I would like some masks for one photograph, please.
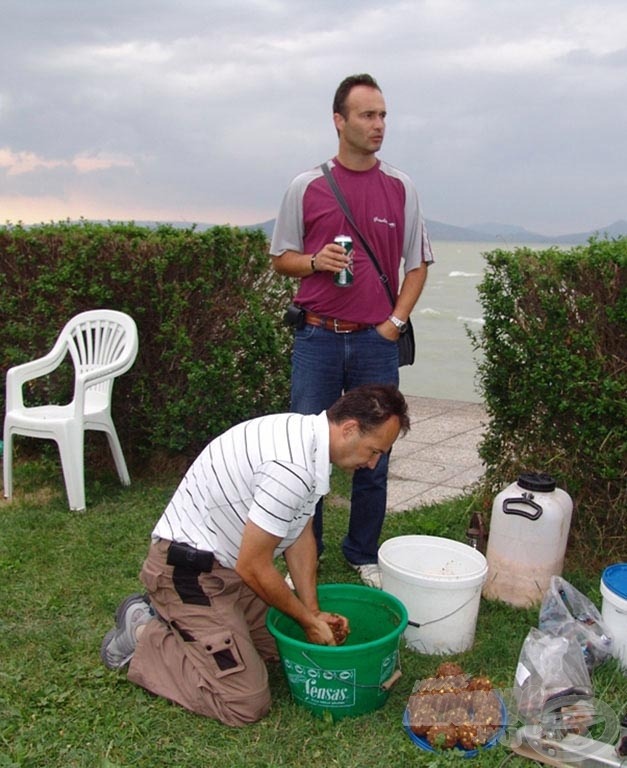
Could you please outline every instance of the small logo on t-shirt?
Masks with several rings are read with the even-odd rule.
[[[380,223],[385,224],[389,227],[391,228],[395,228],[397,223],[393,222],[389,222],[387,218],[382,218],[375,216],[373,219],[374,223]]]

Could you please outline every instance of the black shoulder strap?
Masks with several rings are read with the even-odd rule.
[[[394,309],[395,303],[389,284],[388,277],[383,271],[372,249],[353,219],[352,214],[345,199],[330,170],[328,163],[323,163],[321,166],[323,173],[341,208],[356,234],[358,235],[366,252],[376,269],[380,279],[384,286],[388,295],[388,299]]]

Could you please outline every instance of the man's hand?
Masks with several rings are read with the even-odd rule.
[[[339,272],[349,264],[350,259],[343,247],[335,243],[329,243],[314,254],[308,252],[307,254],[289,250],[280,255],[272,257],[272,266],[278,274],[294,278],[306,278],[318,272],[326,271],[335,273]],[[315,264],[315,273],[311,270]]]
[[[346,618],[337,614],[320,611],[315,614],[315,622],[305,627],[306,636],[310,643],[333,646],[337,645],[336,639],[336,635],[345,637],[349,632],[349,623]]]
[[[389,340],[394,342],[398,340],[400,336],[400,332],[398,328],[387,318],[385,321],[375,326],[375,330],[383,337]]]
[[[335,273],[339,273],[343,269],[347,267],[350,261],[345,248],[335,243],[330,243],[325,245],[322,249],[317,252],[315,259],[315,264],[316,272],[327,271]]]
[[[347,618],[337,613],[327,613],[323,614],[333,633],[336,646],[337,645],[342,645],[346,640],[350,632],[349,622]]]

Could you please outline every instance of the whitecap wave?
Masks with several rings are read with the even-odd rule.
[[[426,307],[424,308],[419,310],[419,314],[424,315],[438,316],[442,314],[440,311],[430,307]]]
[[[484,325],[485,321],[483,317],[475,317],[477,318],[462,316],[457,316],[455,320],[466,323],[472,323],[480,325]]]

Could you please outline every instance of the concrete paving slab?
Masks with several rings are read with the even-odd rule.
[[[484,468],[477,451],[487,421],[485,410],[482,404],[407,396],[412,426],[410,432],[396,443],[391,455],[388,480],[388,512],[399,512],[435,503],[461,495],[484,474]]]

